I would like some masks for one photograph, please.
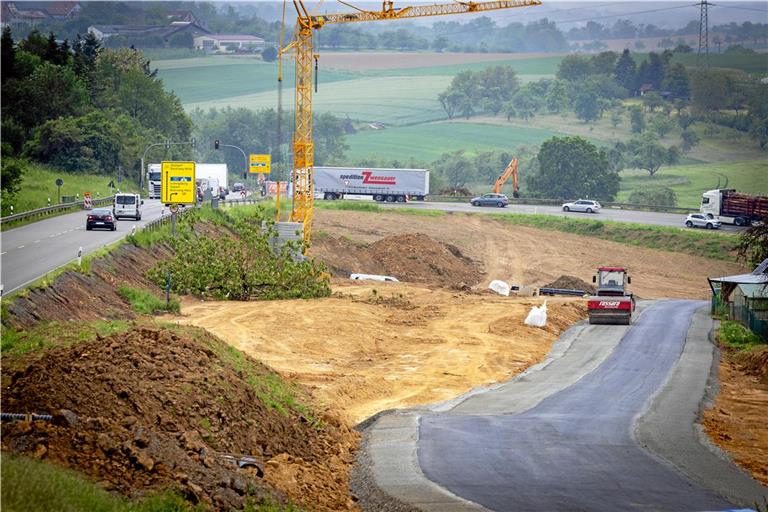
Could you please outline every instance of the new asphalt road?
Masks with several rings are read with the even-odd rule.
[[[645,305],[631,327],[579,325],[566,333],[545,362],[505,384],[474,391],[458,399],[423,410],[409,410],[383,415],[365,429],[363,456],[370,458],[371,474],[379,490],[401,502],[429,511],[724,511],[768,497],[768,490],[699,441],[695,425],[710,373],[713,349],[707,338],[710,324],[705,303],[693,301],[662,301]]]

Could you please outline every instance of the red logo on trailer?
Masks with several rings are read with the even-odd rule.
[[[388,185],[396,185],[396,176],[375,176],[372,171],[362,171],[363,179],[363,184]]]

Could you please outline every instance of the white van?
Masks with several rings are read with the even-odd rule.
[[[116,220],[122,217],[130,217],[140,221],[141,217],[141,205],[144,203],[139,194],[123,193],[117,193],[114,198],[113,209],[113,213]]]

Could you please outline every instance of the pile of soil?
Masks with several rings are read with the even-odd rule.
[[[566,275],[562,275],[554,281],[548,284],[542,286],[542,288],[554,288],[570,290],[580,290],[591,293],[595,293],[596,289],[593,285],[573,276]]]
[[[54,421],[2,423],[2,448],[71,467],[93,477],[105,488],[129,496],[139,496],[167,487],[179,489],[187,498],[223,510],[243,507],[247,494],[281,504],[290,499],[316,510],[344,510],[357,508],[347,488],[349,468],[353,464],[358,436],[335,417],[295,406],[274,386],[281,378],[260,363],[236,352],[212,335],[195,328],[168,329],[135,325],[128,332],[71,346],[52,349],[36,359],[4,361],[2,408],[4,413],[55,413]],[[224,455],[253,457],[250,465],[241,469]],[[307,403],[306,392],[297,385],[285,383],[299,401]]]
[[[741,371],[749,375],[755,376],[764,384],[768,384],[768,346],[756,347],[752,349],[733,354],[731,358]]]
[[[313,255],[326,263],[334,276],[347,277],[352,273],[380,274],[393,276],[402,281],[428,284],[445,287],[460,288],[477,284],[482,280],[482,271],[480,265],[464,255],[456,246],[438,241],[422,233],[387,236],[370,244],[356,244],[348,239],[329,236],[316,238],[311,251]]]

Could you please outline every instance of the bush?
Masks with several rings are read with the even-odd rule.
[[[663,188],[645,188],[636,190],[631,193],[628,199],[629,203],[635,204],[661,206],[676,206],[677,202],[675,191],[667,187]]]
[[[753,332],[737,322],[733,321],[723,321],[718,332],[718,338],[720,342],[729,347],[739,349],[747,348],[761,343],[760,338]]]
[[[184,218],[187,225],[181,227],[179,236],[168,241],[175,248],[175,256],[150,269],[147,275],[157,286],[165,287],[167,271],[171,274],[172,292],[211,297],[223,300],[266,300],[325,297],[330,295],[329,278],[322,263],[300,257],[304,243],[289,242],[274,252],[269,240],[277,235],[272,227],[263,230],[260,224],[250,220],[233,220],[228,230],[220,230],[220,236],[199,235],[189,228],[195,221],[195,214],[186,214]]]

